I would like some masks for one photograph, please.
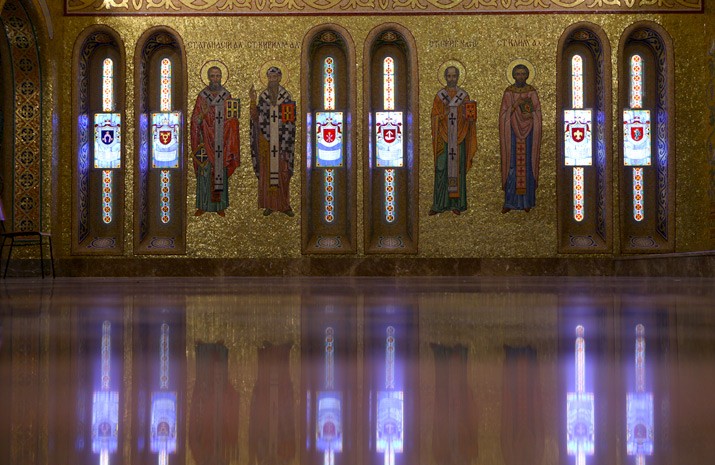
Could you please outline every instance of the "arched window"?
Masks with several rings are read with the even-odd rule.
[[[416,50],[412,36],[407,30],[396,24],[387,24],[375,28],[367,38],[365,48],[366,64],[365,86],[366,144],[368,155],[365,159],[365,188],[364,205],[365,253],[417,253],[417,232],[418,158],[417,127],[418,101],[417,95]]]
[[[627,253],[659,253],[675,251],[675,202],[674,128],[672,123],[673,75],[672,41],[668,35],[659,25],[649,22],[640,22],[631,26],[623,33],[619,49],[619,102],[622,109],[621,120],[623,131],[619,138],[620,178],[620,193],[619,197],[621,250]]]
[[[304,112],[306,124],[304,139],[306,154],[303,166],[304,170],[303,184],[305,195],[302,200],[302,253],[353,253],[357,250],[356,235],[357,211],[356,205],[357,179],[354,150],[355,145],[352,119],[355,109],[356,95],[355,72],[355,52],[353,43],[347,31],[335,25],[317,27],[306,35],[303,46],[303,62],[310,64],[303,69],[303,95],[307,96]]]
[[[73,253],[112,254],[121,254],[124,247],[124,181],[125,177],[124,148],[124,75],[125,63],[123,46],[116,32],[106,27],[91,27],[79,36],[75,47],[74,72],[80,84],[74,88],[74,109],[77,123],[74,144],[75,153],[73,194],[74,220],[72,247]]]
[[[184,125],[183,116],[186,110],[186,75],[184,50],[179,37],[174,31],[164,27],[159,27],[146,32],[139,41],[135,55],[136,82],[138,86],[135,112],[137,119],[136,149],[134,246],[135,254],[176,254],[185,252],[185,206],[186,186],[183,157],[184,135]]]
[[[559,130],[557,180],[558,226],[558,246],[560,252],[583,253],[609,251],[612,247],[611,179],[610,172],[611,148],[610,47],[606,36],[598,26],[588,23],[580,23],[569,27],[561,36],[558,52],[557,109]]]

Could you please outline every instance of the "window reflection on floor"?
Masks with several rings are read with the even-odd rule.
[[[223,278],[211,282],[183,279],[56,280],[53,284],[30,280],[3,281],[0,327],[0,463],[128,464],[267,464],[374,465],[487,463],[514,465],[525,463],[571,464],[612,463],[635,464],[714,463],[715,445],[708,439],[715,431],[715,292],[708,280],[466,278],[342,279],[269,279]]]

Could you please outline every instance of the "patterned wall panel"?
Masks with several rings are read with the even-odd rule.
[[[19,0],[7,0],[0,15],[3,27],[9,43],[13,78],[15,85],[13,100],[14,104],[14,153],[13,166],[14,180],[13,187],[12,229],[24,231],[41,229],[41,135],[42,131],[41,78],[38,47],[34,29],[27,12]]]

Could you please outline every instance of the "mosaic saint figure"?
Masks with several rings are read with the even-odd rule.
[[[539,172],[540,148],[542,132],[542,115],[537,90],[526,82],[529,76],[529,68],[521,63],[512,68],[512,76],[515,82],[505,89],[500,110],[499,124],[502,185],[505,197],[502,213],[506,213],[512,210],[523,210],[527,212],[535,206]]]
[[[467,209],[466,188],[466,173],[471,167],[477,148],[476,125],[476,102],[470,100],[469,95],[465,90],[457,86],[460,74],[459,69],[453,65],[445,69],[446,86],[438,92],[434,98],[431,115],[431,126],[435,166],[434,199],[429,215],[450,211],[457,215]]]
[[[215,212],[221,216],[225,216],[225,209],[229,206],[228,191],[228,179],[240,164],[239,115],[240,102],[236,99],[232,99],[230,92],[221,84],[222,70],[215,66],[207,69],[209,84],[198,94],[191,118],[191,146],[193,157],[193,163],[197,181],[196,194],[196,210],[195,215],[199,216],[206,212]]]
[[[263,213],[266,217],[275,211],[282,212],[289,216],[295,216],[289,202],[289,183],[294,171],[294,150],[296,131],[296,104],[287,90],[279,84],[283,75],[278,67],[270,67],[267,72],[268,87],[258,96],[252,86],[249,92],[251,101],[250,107],[251,117],[251,147],[253,168],[258,179],[258,207],[264,209]]]

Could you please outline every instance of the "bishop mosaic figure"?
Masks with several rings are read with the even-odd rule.
[[[469,94],[457,85],[460,75],[459,69],[455,66],[448,66],[445,70],[446,86],[439,91],[434,98],[431,115],[431,122],[434,160],[435,164],[434,199],[429,215],[450,211],[457,215],[467,209],[466,174],[471,167],[477,148],[476,125],[476,102],[470,100]]]
[[[198,94],[191,118],[191,143],[193,162],[197,180],[196,197],[196,217],[208,212],[215,212],[221,216],[225,216],[225,209],[229,206],[228,189],[228,179],[239,165],[240,159],[239,120],[240,102],[236,99],[232,99],[230,92],[222,86],[222,70],[218,67],[214,66],[208,69],[209,84]]]
[[[266,217],[276,211],[284,213],[289,216],[294,216],[289,197],[290,191],[289,184],[294,171],[294,149],[296,133],[296,104],[287,90],[279,84],[283,75],[278,67],[270,67],[267,72],[268,87],[258,95],[252,86],[249,92],[251,102],[250,108],[251,116],[251,147],[253,168],[258,179],[258,207],[264,209],[263,213]]]

